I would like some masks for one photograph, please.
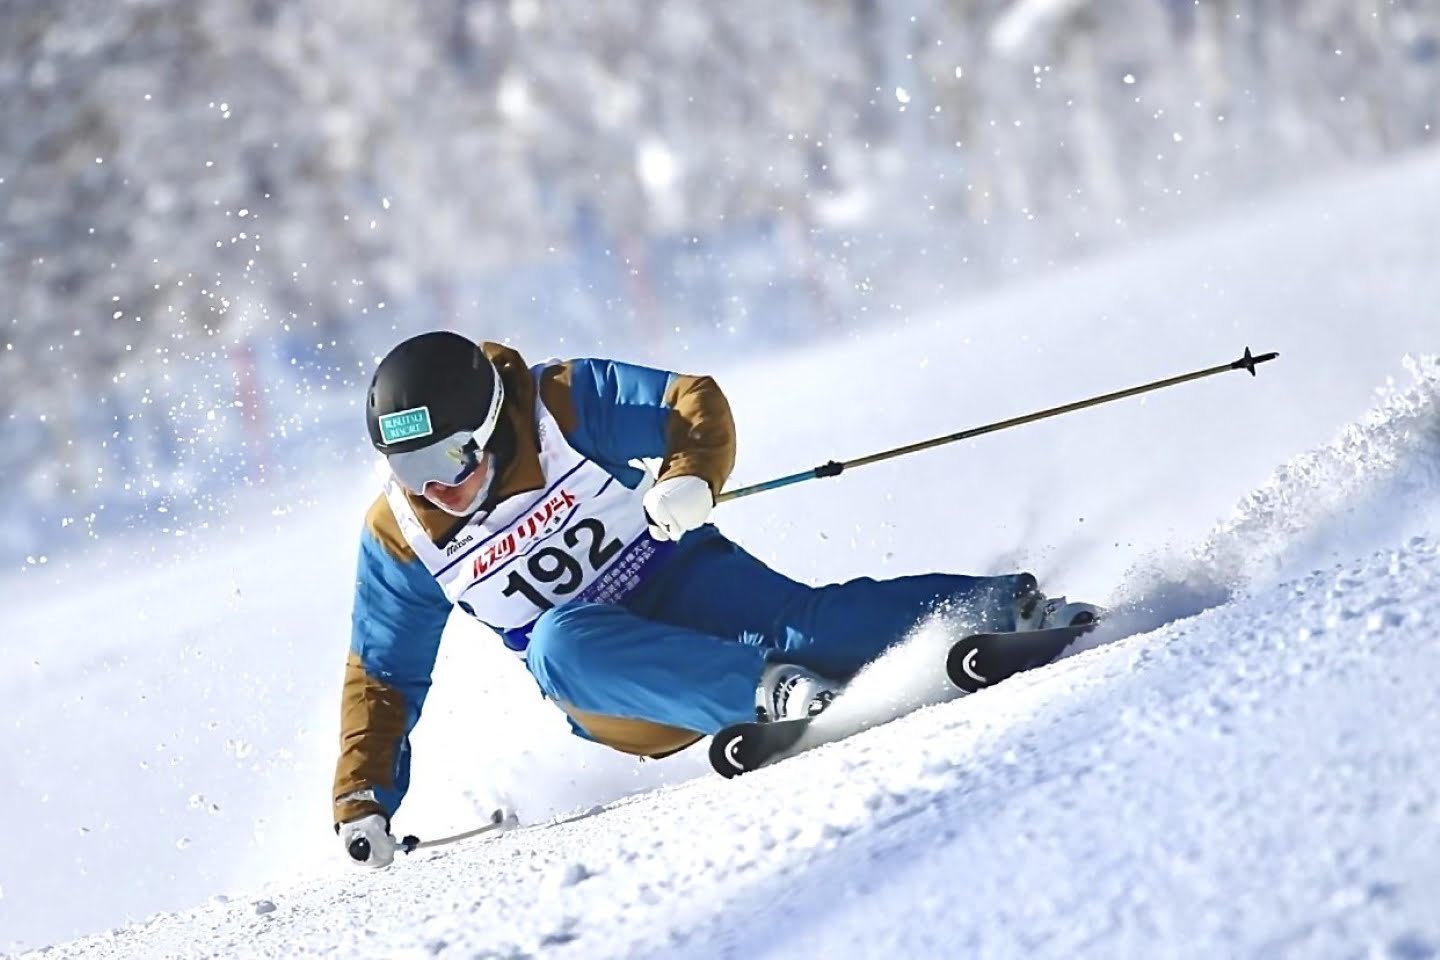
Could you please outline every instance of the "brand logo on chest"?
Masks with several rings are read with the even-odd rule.
[[[562,489],[491,540],[481,549],[473,561],[472,574],[477,579],[498,565],[526,552],[533,544],[561,527],[578,501],[573,493]]]
[[[451,557],[461,552],[473,542],[475,538],[474,533],[467,533],[463,537],[455,539],[448,544],[445,549],[445,553],[446,557]]]

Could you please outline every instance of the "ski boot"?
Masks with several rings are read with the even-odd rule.
[[[1078,626],[1098,620],[1104,612],[1096,605],[1080,602],[1069,602],[1065,596],[1049,598],[1040,592],[1033,576],[1026,574],[1022,580],[1015,603],[1015,631],[1024,631],[1069,626]]]
[[[766,722],[814,717],[828,707],[840,690],[842,685],[822,677],[796,664],[772,663],[764,669],[757,691],[756,711],[758,720]]]

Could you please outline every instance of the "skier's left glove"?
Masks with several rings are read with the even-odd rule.
[[[643,504],[649,523],[650,534],[657,539],[679,540],[685,533],[705,524],[714,506],[714,499],[709,483],[702,478],[694,476],[678,476],[659,481],[646,492],[643,498]]]
[[[365,867],[380,868],[389,866],[393,860],[397,846],[395,838],[390,835],[386,818],[377,814],[370,814],[339,825],[338,831],[341,842],[352,861]]]

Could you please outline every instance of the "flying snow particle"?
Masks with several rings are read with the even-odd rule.
[[[909,93],[904,87],[897,87],[895,90],[895,97],[898,102],[902,104],[908,104],[912,98]]]

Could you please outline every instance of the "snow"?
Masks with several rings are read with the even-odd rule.
[[[975,573],[1030,568],[1052,589],[1116,608],[1104,630],[1059,663],[732,782],[708,774],[701,750],[642,765],[576,740],[478,625],[453,622],[416,746],[415,784],[395,828],[431,838],[476,827],[497,804],[515,808],[523,826],[418,853],[377,874],[340,864],[327,804],[355,537],[373,486],[364,463],[309,477],[282,502],[263,492],[224,522],[162,545],[117,542],[8,576],[0,693],[8,739],[0,818],[12,831],[0,867],[0,944],[55,944],[44,956],[698,956],[1430,956],[1440,952],[1440,758],[1435,751],[1440,653],[1428,628],[1440,614],[1440,375],[1434,359],[1440,166],[1429,152],[1376,172],[1304,188],[1206,227],[867,336],[727,367],[716,357],[686,358],[690,369],[716,370],[733,401],[743,439],[735,486],[1235,358],[1244,346],[1282,353],[1255,378],[1234,373],[724,506],[716,520],[757,555],[806,580],[949,569]],[[786,384],[786,417],[776,417],[774,383]]]

